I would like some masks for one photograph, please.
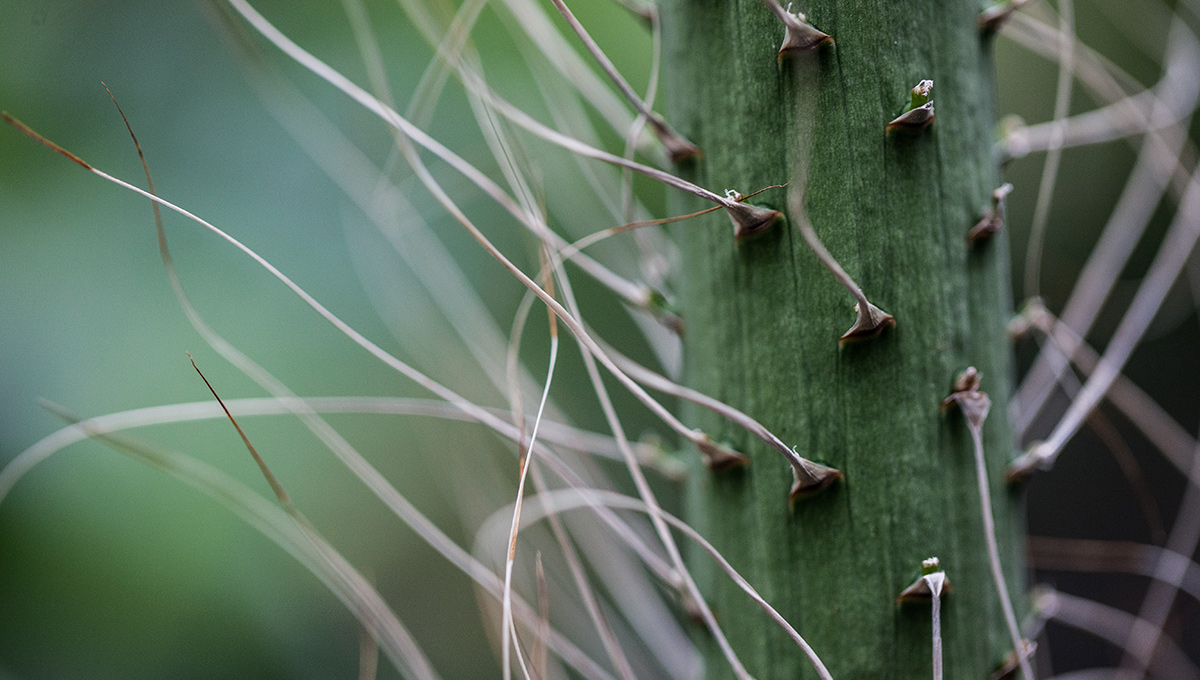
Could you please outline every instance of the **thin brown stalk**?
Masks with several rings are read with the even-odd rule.
[[[215,389],[197,365],[193,356],[188,352],[189,361],[210,391],[231,423],[232,423],[241,439],[280,502],[291,515],[298,512],[284,489],[255,448],[243,430],[217,393]]]
[[[519,476],[517,498],[515,503],[508,551],[506,556],[504,590],[502,601],[503,614],[501,638],[504,676],[507,680],[511,671],[509,660],[509,632],[513,627],[512,600],[512,574],[517,546],[521,508],[524,495],[524,488],[535,449],[533,447],[537,440],[538,431],[548,396],[558,355],[558,336],[555,323],[551,323],[551,343],[548,373],[541,399],[527,446],[521,441],[522,454],[519,461]]]
[[[622,233],[651,226],[656,226],[683,221],[710,213],[721,208],[723,206],[714,206],[706,209],[684,215],[648,220],[635,221],[593,233],[574,242],[560,251],[560,257],[565,260],[570,260],[586,247],[603,240]],[[772,185],[746,195],[741,196],[738,201],[743,202],[768,190],[788,187],[786,183],[778,185]]]
[[[551,530],[563,552],[569,571],[582,600],[589,617],[596,629],[606,653],[621,679],[630,680],[637,677],[628,659],[611,627],[607,621],[594,590],[588,581],[586,570],[560,518],[556,516],[550,523]],[[538,490],[538,498],[542,497],[549,488],[539,468],[535,467],[533,471],[535,485]]]
[[[648,405],[666,422],[698,446],[710,461],[716,455],[740,455],[712,445],[706,436],[687,430],[669,413],[615,367],[578,321],[579,311],[568,275],[562,268],[562,262],[544,240],[542,245],[550,255],[549,259],[560,286],[565,311],[555,297],[535,285],[508,262],[468,221],[460,220],[485,248],[504,263],[570,327],[580,347],[593,390],[599,401],[607,423],[626,459],[626,465],[640,496],[652,508],[659,508],[658,503],[641,470],[634,464],[624,431],[596,365],[597,359],[644,403]],[[503,130],[485,109],[482,116],[488,124],[483,126],[496,156],[525,208],[527,215],[536,225],[535,233],[541,234],[548,231],[543,212],[533,204],[527,182]],[[687,571],[673,539],[662,520],[651,513],[651,520],[676,572],[681,577],[688,596],[699,605],[705,622],[735,672],[741,677],[748,677]],[[448,197],[443,204],[451,211],[458,211]],[[439,188],[429,187],[441,196]]]
[[[733,649],[683,561],[681,554],[664,517],[665,513],[641,470],[635,463],[622,425],[597,367],[597,360],[603,363],[624,385],[636,387],[635,394],[646,394],[639,386],[622,373],[584,329],[580,327],[575,332],[593,390],[599,401],[606,421],[626,457],[626,465],[639,496],[646,505],[651,522],[682,584],[682,590],[696,606],[702,621],[713,636],[718,647],[739,680],[752,680]],[[552,261],[559,273],[564,299],[576,311],[577,306],[569,279],[561,269],[561,262],[552,256]],[[710,458],[722,449],[713,444],[711,449],[701,448]],[[573,315],[559,316],[569,323],[576,321]],[[644,403],[658,404],[647,395]],[[709,441],[705,434],[699,444]]]

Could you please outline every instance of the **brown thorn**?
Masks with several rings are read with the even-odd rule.
[[[783,213],[776,210],[743,204],[739,202],[731,206],[725,207],[734,225],[735,240],[739,240],[765,232],[772,226],[784,219]]]
[[[931,101],[925,104],[905,112],[888,123],[885,129],[888,133],[900,131],[915,132],[923,130],[933,124],[935,118],[934,103]]]
[[[1028,2],[1028,0],[1007,0],[983,10],[977,20],[977,26],[986,33],[994,33],[999,31],[1017,9]]]
[[[811,51],[826,45],[831,45],[835,42],[832,37],[816,28],[809,23],[805,14],[801,12],[791,12],[789,3],[787,10],[776,0],[767,0],[770,9],[785,26],[785,35],[777,56],[777,62],[781,64],[784,58],[792,55]]]
[[[784,58],[797,54],[811,51],[826,45],[831,45],[835,42],[832,37],[804,22],[800,30],[794,30],[792,26],[786,25],[784,41],[777,55],[777,62],[782,63]]]
[[[789,493],[789,507],[793,506],[797,499],[813,495],[827,488],[837,481],[845,477],[844,473],[840,470],[802,458],[802,466],[793,465],[794,482]]]
[[[900,604],[908,602],[929,602],[932,598],[932,592],[926,579],[922,576],[902,591],[897,598],[896,603]],[[942,595],[948,594],[952,589],[949,579],[944,579]]]
[[[1004,662],[989,678],[989,680],[1010,680],[1018,675],[1020,661],[1016,651],[1012,651],[1007,654]],[[1023,648],[1022,652],[1022,656],[1026,658],[1032,657],[1037,648],[1037,643],[1023,638],[1022,643]]]
[[[1042,443],[1040,441],[1032,444],[1025,452],[1009,465],[1006,471],[1006,482],[1010,484],[1020,484],[1029,480],[1037,470],[1043,468],[1043,460],[1038,454],[1038,450]]]
[[[737,467],[741,467],[749,464],[749,460],[745,455],[730,448],[721,445],[711,440],[707,435],[703,435],[701,440],[694,443],[703,455],[705,464],[712,472],[723,472]]]
[[[991,406],[991,402],[987,394],[979,390],[981,383],[981,374],[973,367],[968,367],[955,381],[954,390],[942,403],[942,412],[956,405],[962,412],[967,422],[968,426],[974,429],[981,429]]]
[[[679,165],[694,160],[700,160],[703,156],[702,150],[671,127],[657,114],[646,116],[646,121],[667,152],[672,163]]]
[[[849,343],[872,338],[881,334],[887,329],[895,326],[896,322],[894,317],[868,301],[868,309],[864,312],[858,302],[854,307],[857,316],[855,324],[842,335],[839,340],[839,346],[843,346]]]
[[[1005,199],[1013,188],[1012,184],[1006,183],[992,192],[992,204],[990,208],[986,209],[981,219],[967,234],[968,243],[973,244],[982,239],[989,239],[1003,227],[1005,216]]]

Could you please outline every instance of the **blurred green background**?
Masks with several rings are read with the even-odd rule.
[[[268,114],[247,80],[210,7],[202,3],[42,1],[0,3],[0,106],[98,167],[144,187],[136,152],[100,81],[110,86],[140,137],[159,193],[243,240],[364,334],[470,398],[501,406],[464,347],[364,218]],[[358,624],[333,597],[289,556],[206,497],[97,443],[84,441],[36,468],[0,506],[0,678],[345,677],[358,673]],[[44,397],[83,417],[154,405],[211,399],[184,355],[190,351],[224,398],[266,395],[206,346],[186,321],[163,274],[148,201],[99,179],[5,126],[0,140],[0,464],[62,425],[38,403]],[[247,418],[241,423],[300,507],[389,600],[446,678],[471,678],[496,672],[470,583],[407,530],[293,418]],[[213,235],[168,212],[167,232],[184,287],[210,324],[300,395],[431,396],[345,339],[256,264]],[[480,515],[458,496],[472,490],[451,474],[474,474],[482,491],[512,496],[512,454],[476,426],[374,416],[329,418],[411,501],[467,548]],[[255,2],[255,6],[292,37],[364,85],[368,83],[340,3]],[[216,465],[269,497],[268,488],[227,421],[139,429],[134,435]],[[413,198],[427,214],[506,333],[523,291],[419,190]],[[379,120],[268,49],[267,53],[374,162],[385,165],[393,139]],[[393,2],[368,3],[402,107],[433,54]],[[647,78],[649,36],[614,4],[579,9],[639,88]],[[452,84],[429,130],[475,162],[488,162],[486,148],[460,90]],[[476,38],[488,52],[488,69],[502,84],[527,72],[494,15],[485,12]],[[494,237],[529,270],[529,246],[505,224]],[[525,340],[533,356],[545,356],[544,315],[536,315]],[[578,362],[567,356],[559,375],[563,385],[583,380]],[[467,204],[484,225],[499,212],[472,198]],[[466,186],[435,163],[435,171],[453,192]],[[393,329],[428,351],[405,353]],[[579,418],[593,428],[602,422],[594,409]],[[379,677],[396,677],[384,660]]]
[[[161,195],[222,227],[264,256],[360,331],[472,398],[499,404],[458,340],[363,224],[363,218],[265,111],[205,5],[196,3],[0,0],[0,107],[107,172],[143,185],[136,153],[100,82],[110,86],[137,131]],[[206,497],[97,443],[83,442],[50,459],[22,481],[0,507],[0,678],[345,677],[358,671],[358,626],[340,604],[288,556]],[[184,355],[189,350],[225,398],[264,393],[209,349],[188,324],[166,283],[147,200],[106,183],[5,127],[0,138],[0,464],[62,425],[37,402],[44,397],[82,416],[209,398]],[[300,506],[390,600],[447,679],[496,673],[469,583],[405,529],[302,428],[287,418],[254,418],[241,423]],[[209,323],[301,395],[428,395],[347,341],[244,255],[191,223],[167,214],[168,234],[184,285]],[[455,502],[462,471],[504,495],[512,484],[493,472],[512,458],[479,428],[402,418],[342,417],[330,419],[407,497],[468,546],[476,515]],[[1134,155],[1123,141],[1066,154],[1051,219],[1043,286],[1052,310],[1061,305],[1128,173]],[[1032,488],[1031,521],[1039,532],[1146,540],[1119,476],[1100,475],[1107,462],[1075,465],[1067,454],[1057,470]],[[1199,360],[1193,304],[1184,297],[1171,302],[1129,371],[1194,431]],[[1119,0],[1076,2],[1080,36],[1148,84],[1154,83],[1162,23],[1155,11],[1131,16]],[[365,85],[366,78],[340,4],[271,1],[255,5],[300,43]],[[137,436],[213,463],[266,495],[269,491],[227,422],[216,421],[142,429]],[[1036,123],[1051,117],[1057,68],[1002,39],[998,43],[1002,109]],[[648,74],[649,37],[615,2],[586,0],[574,9],[638,89]],[[422,197],[422,204],[505,330],[522,290]],[[392,139],[377,119],[267,49],[268,53],[377,164],[385,164]],[[411,94],[431,54],[393,3],[369,3],[399,101]],[[486,163],[486,149],[460,93],[447,95],[430,131],[474,161]],[[1008,167],[1013,250],[1021,260],[1042,161],[1037,154]],[[488,74],[516,88],[528,75],[495,17],[486,11],[476,38],[487,51]],[[1153,454],[1139,456],[1162,491],[1163,513],[1170,519],[1181,482]],[[567,407],[584,426],[601,427],[599,416],[585,400]],[[407,354],[391,334],[396,324],[431,351]],[[1126,299],[1153,252],[1147,248],[1130,267]],[[509,233],[505,248],[529,266],[528,244]],[[566,358],[560,382],[582,384],[578,362]],[[530,357],[544,355],[544,332],[529,334]],[[613,319],[621,313],[611,301],[595,303]],[[1077,93],[1075,111],[1095,105]],[[1150,233],[1165,229],[1165,213]]]
[[[357,673],[358,627],[342,606],[287,555],[205,496],[99,445],[87,441],[52,459],[17,487],[0,512],[0,673],[33,678],[344,677]],[[197,2],[5,2],[0,25],[2,107],[112,173],[144,186],[135,151],[100,83],[106,81],[129,116],[147,153],[160,192],[238,235],[370,336],[388,334],[363,296],[342,225],[344,200],[264,111]],[[60,424],[37,404],[43,396],[82,416],[207,397],[184,352],[190,351],[223,395],[263,395],[207,347],[186,322],[163,275],[147,201],[89,175],[9,130],[0,135],[0,301],[2,364],[0,458],[7,460]],[[167,226],[184,284],[212,325],[301,394],[418,394],[417,390],[347,343],[248,259],[184,220],[168,214]],[[299,428],[279,417],[246,422],[248,432],[307,513],[423,630],[457,630],[462,636],[479,636],[470,589],[450,569],[430,569],[433,557]],[[454,527],[420,452],[434,445],[428,433],[377,418],[335,421],[411,498]],[[210,422],[140,431],[138,436],[216,464],[265,494],[269,492],[227,423]],[[321,37],[323,27],[337,22],[338,7],[297,13],[273,3],[301,37],[346,59],[345,32]],[[453,639],[426,638],[426,648],[455,676],[470,677],[480,662],[477,644],[457,653]],[[389,139],[378,125],[360,125],[364,142],[385,146]]]

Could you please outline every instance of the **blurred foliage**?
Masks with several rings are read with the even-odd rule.
[[[361,216],[265,112],[205,5],[198,3],[0,0],[0,106],[105,171],[141,185],[141,170],[131,143],[100,82],[107,82],[129,116],[148,158],[160,194],[241,238],[362,332],[392,350],[391,330],[371,303],[383,305],[433,351],[419,356],[400,354],[474,399],[494,396],[464,360],[465,349],[425,297],[404,287],[411,282],[376,255],[384,246],[361,225]],[[37,678],[343,677],[357,673],[358,626],[332,596],[285,554],[210,500],[96,443],[84,442],[39,466],[0,507],[0,676]],[[209,398],[183,353],[189,350],[225,397],[263,395],[257,387],[207,348],[187,323],[163,275],[147,201],[88,175],[10,129],[0,138],[0,464],[61,425],[37,401],[45,397],[82,416]],[[257,418],[242,424],[304,511],[378,585],[448,679],[494,673],[496,663],[476,641],[485,638],[469,583],[406,530],[300,427],[287,418]],[[209,322],[301,395],[427,395],[349,343],[246,257],[177,216],[166,216],[168,233],[184,286]],[[397,418],[343,416],[332,420],[413,501],[466,546],[478,512],[455,502],[463,472],[504,495],[511,485],[490,471],[514,469],[509,452],[478,428]],[[1133,153],[1124,141],[1066,153],[1051,218],[1043,287],[1052,309],[1062,304],[1128,173]],[[1103,536],[1145,540],[1121,480],[1065,457],[1057,470],[1033,486],[1033,525],[1052,535],[1088,535],[1069,506],[1110,525]],[[1190,429],[1196,429],[1196,322],[1190,299],[1179,298],[1128,371]],[[1155,16],[1127,12],[1119,0],[1076,2],[1080,36],[1149,85],[1157,78]],[[283,31],[361,83],[367,82],[339,3],[317,7],[274,0],[256,3]],[[998,48],[1002,110],[1036,123],[1051,117],[1057,67],[1000,38]],[[215,464],[265,494],[266,486],[227,423],[216,421],[141,430],[135,435]],[[579,2],[576,11],[637,89],[645,86],[650,38],[614,2]],[[523,291],[422,196],[418,204],[444,236],[504,329]],[[432,54],[393,3],[369,4],[400,101],[412,92]],[[392,139],[377,119],[271,52],[271,56],[376,163],[386,164]],[[496,19],[486,12],[476,37],[488,54],[487,70],[497,87],[529,107],[529,73]],[[486,167],[491,162],[462,95],[450,93],[439,109],[430,132]],[[1017,186],[1009,207],[1014,259],[1020,261],[1044,157],[1037,154],[1011,163],[1006,177]],[[602,427],[597,411],[584,399],[568,408],[584,426]],[[1158,458],[1141,456],[1155,483],[1179,485]],[[507,251],[534,262],[527,242],[497,233]],[[560,382],[582,384],[580,363],[567,358]],[[528,333],[529,357],[545,354],[544,332]],[[1095,106],[1077,87],[1073,111]],[[596,300],[602,314],[624,314],[613,302]],[[635,435],[651,422],[634,413]]]
[[[467,359],[466,348],[394,261],[374,229],[265,111],[227,40],[226,29],[206,3],[1,1],[0,6],[0,106],[107,172],[144,186],[136,152],[100,81],[110,86],[138,133],[160,193],[242,239],[360,331],[472,399],[502,405]],[[0,509],[0,676],[69,678],[344,677],[358,672],[358,625],[335,599],[291,558],[209,499],[96,443],[84,442],[51,459],[21,482]],[[264,393],[208,348],[188,324],[166,281],[146,200],[93,177],[8,128],[0,134],[0,381],[0,464],[63,424],[38,404],[44,397],[81,416],[211,398],[184,356],[189,350],[225,398]],[[392,516],[296,422],[283,417],[246,419],[247,432],[304,511],[387,597],[446,678],[472,678],[494,671],[471,585]],[[248,258],[181,217],[165,212],[168,236],[185,289],[208,322],[300,395],[430,396],[345,339]],[[374,416],[342,416],[329,419],[411,500],[461,544],[470,547],[480,508],[463,507],[459,477],[471,473],[488,492],[511,496],[511,452],[476,426]],[[366,76],[340,3],[296,9],[292,2],[254,3],[293,38],[363,84]],[[266,495],[270,492],[227,422],[139,429],[134,435],[214,464]],[[411,197],[442,236],[505,330],[523,291],[421,192]],[[263,50],[381,168],[388,162],[392,138],[380,121],[277,55]],[[401,106],[433,55],[393,2],[368,4]],[[580,11],[634,83],[647,79],[649,38],[615,5]],[[460,90],[451,85],[429,131],[486,169],[493,164]],[[474,37],[489,54],[488,77],[501,89],[529,88],[527,70],[496,17],[485,14]],[[392,338],[389,322],[435,351],[407,355]],[[492,233],[522,265],[531,268],[527,241]],[[545,332],[532,325],[525,341],[532,356],[545,356]],[[584,380],[578,359],[565,358],[560,381]],[[576,409],[587,426],[603,423],[591,407]],[[499,210],[473,203],[485,225]],[[451,189],[466,188],[459,179],[435,167]],[[625,314],[609,300],[600,313]],[[381,678],[396,673],[381,663]]]

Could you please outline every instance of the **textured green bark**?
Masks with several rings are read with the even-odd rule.
[[[971,249],[964,238],[981,214],[1000,178],[990,151],[997,117],[991,43],[974,25],[982,0],[811,0],[799,8],[837,43],[809,58],[776,64],[783,27],[760,0],[666,0],[662,2],[669,122],[704,150],[704,159],[684,173],[711,190],[735,188],[745,193],[790,179],[798,144],[797,96],[816,107],[809,164],[808,215],[827,247],[876,305],[896,316],[897,326],[877,338],[839,348],[838,337],[854,323],[853,301],[790,225],[736,244],[727,218],[719,212],[674,228],[684,254],[680,284],[690,384],[752,414],[805,456],[845,471],[845,481],[788,509],[789,468],[777,453],[734,426],[696,408],[692,421],[752,457],[749,469],[715,476],[699,470],[689,492],[690,518],[809,640],[837,679],[931,677],[929,606],[895,605],[896,595],[918,576],[921,559],[938,555],[954,588],[944,604],[946,678],[985,679],[1011,649],[985,548],[970,438],[961,416],[938,411],[958,372],[974,364],[995,405],[984,429],[994,508],[1011,588],[1021,612],[1019,502],[1004,486],[1003,473],[1013,447],[1005,411],[1012,376],[1005,324],[1011,310],[1004,235]],[[816,677],[798,649],[738,590],[696,558],[696,565],[726,633],[756,678]],[[907,106],[910,89],[925,77],[935,81],[936,124],[919,134],[887,136],[883,127]],[[786,209],[785,192],[776,190],[757,197],[777,209]],[[713,654],[711,677],[730,677],[728,667]],[[679,213],[702,207],[680,198]]]

